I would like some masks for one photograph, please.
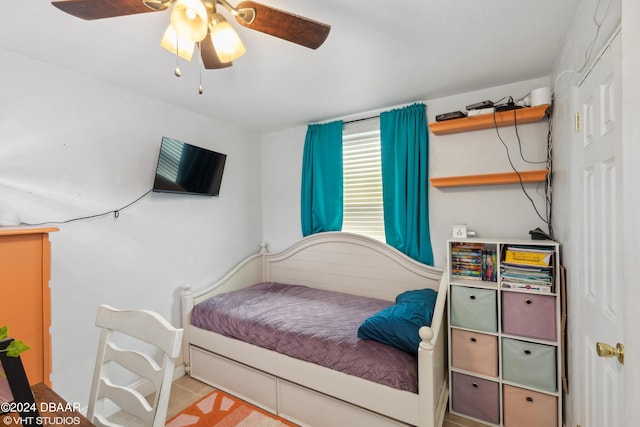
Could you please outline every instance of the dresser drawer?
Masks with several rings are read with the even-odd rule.
[[[507,385],[504,385],[503,402],[504,409],[503,416],[503,422],[505,427],[558,427],[558,401],[557,397],[520,388]]]
[[[556,297],[548,295],[537,295],[526,293],[504,291],[502,294],[502,329],[503,333],[544,340],[555,341],[557,337],[556,316]]]
[[[552,346],[505,338],[502,339],[502,375],[503,379],[509,381],[547,391],[554,392],[558,389],[556,380],[557,370],[557,365],[556,348]]]
[[[498,337],[466,330],[451,329],[451,356],[452,366],[458,368],[489,376],[498,377]]]
[[[500,424],[500,419],[499,387],[498,383],[459,373],[452,372],[452,410],[456,412],[495,424]]]
[[[496,291],[489,289],[484,289],[459,286],[452,286],[451,291],[451,325],[488,332],[497,332],[497,300]]]

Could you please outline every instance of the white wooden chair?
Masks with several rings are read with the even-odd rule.
[[[158,314],[147,310],[123,311],[115,309],[107,305],[99,305],[95,326],[102,328],[89,402],[87,416],[96,426],[114,427],[118,425],[106,420],[107,416],[104,411],[107,398],[123,411],[136,417],[147,427],[161,427],[165,425],[167,409],[175,361],[181,350],[183,329],[174,328],[168,321]],[[127,369],[127,376],[134,374],[142,379],[146,379],[153,387],[155,394],[149,401],[138,391],[131,386],[117,385],[106,370],[113,362]],[[137,349],[123,349],[114,343],[116,336],[120,343],[123,339],[133,347],[146,347],[150,344],[155,347],[148,355]],[[135,340],[149,344],[140,344],[129,337]]]

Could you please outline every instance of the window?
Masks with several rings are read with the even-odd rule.
[[[157,169],[157,173],[171,182],[177,182],[177,177],[180,166],[180,160],[182,156],[183,146],[182,142],[168,138],[163,138],[163,143],[158,162]]]
[[[384,219],[382,193],[381,154],[379,121],[378,118],[345,124],[343,132],[343,165],[344,187],[344,207],[342,231],[366,235],[385,243]]]

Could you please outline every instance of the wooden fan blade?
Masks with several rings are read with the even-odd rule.
[[[232,66],[232,62],[224,63],[220,62],[220,61],[214,47],[210,36],[208,34],[200,43],[200,52],[201,56],[205,69],[219,69],[226,68]]]
[[[243,20],[241,15],[236,17],[237,22],[245,27],[268,34],[312,49],[317,49],[326,39],[329,33],[331,27],[325,24],[251,1],[244,1],[237,5],[237,9],[240,10],[247,8],[255,10],[255,19],[250,24]]]
[[[144,4],[142,0],[68,0],[64,1],[53,1],[52,5],[61,10],[73,16],[87,20],[92,20],[122,16],[159,11],[151,9]]]

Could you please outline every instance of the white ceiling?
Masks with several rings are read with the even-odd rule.
[[[169,11],[91,21],[85,21],[63,13],[44,0],[3,0],[0,47],[199,112],[212,117],[241,125],[257,132],[265,132],[416,101],[435,98],[548,75],[555,55],[580,0],[262,0],[261,3],[332,25],[329,37],[319,49],[312,50],[239,26],[227,15],[245,43],[248,52],[227,69],[202,71],[204,94],[198,95],[200,65],[197,59],[189,63],[181,60],[182,78],[174,77],[176,57],[158,45],[169,20]]]

